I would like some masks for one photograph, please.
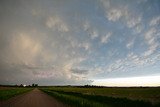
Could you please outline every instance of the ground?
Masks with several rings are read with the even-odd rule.
[[[66,106],[52,97],[48,95],[36,88],[36,89],[33,90],[27,93],[20,95],[17,96],[5,101],[1,101],[0,103],[0,107],[66,107]]]

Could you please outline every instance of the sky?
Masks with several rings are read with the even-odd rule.
[[[0,84],[28,84],[37,83],[40,85],[84,85],[88,84],[93,85],[116,86],[160,86],[160,0],[0,0]]]

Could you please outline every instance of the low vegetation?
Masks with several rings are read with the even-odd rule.
[[[32,90],[34,88],[28,88],[16,87],[18,88],[12,87],[13,88],[9,87],[11,88],[1,88],[0,91],[0,100],[6,100],[17,95],[27,92]]]
[[[78,107],[84,106],[91,107],[132,107],[141,107],[143,106],[145,107],[158,106],[156,107],[160,106],[160,88],[117,88],[119,87],[113,88],[105,88],[89,87],[85,88],[87,87],[48,87],[44,88],[41,88],[41,90],[45,92],[50,95],[51,95],[69,105],[75,106]]]

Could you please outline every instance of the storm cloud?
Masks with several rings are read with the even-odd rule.
[[[123,0],[119,1],[103,0],[48,0],[41,1],[37,0],[33,1],[29,0],[1,0],[0,3],[0,74],[0,84],[19,84],[21,83],[26,84],[37,83],[40,85],[77,85],[92,84],[97,79],[101,79],[121,77],[131,77],[153,75],[159,75],[160,63],[160,29],[160,2],[157,0],[143,0],[127,1]]]

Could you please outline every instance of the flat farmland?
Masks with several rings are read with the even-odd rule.
[[[18,95],[21,94],[31,91],[33,88],[29,88],[19,87],[0,87],[0,101],[9,99],[10,98]]]
[[[123,87],[94,87],[74,86],[49,86],[47,87],[35,87],[37,88],[29,87],[1,87],[0,90],[0,107],[9,107],[7,106],[16,107],[27,107],[27,105],[31,107],[40,107],[44,106],[49,107],[55,106],[53,107],[160,107],[160,87],[127,87],[129,88]]]
[[[63,102],[73,106],[80,106],[78,107],[85,106],[104,107],[108,106],[115,107],[125,107],[123,106],[130,107],[143,107],[141,106],[149,107],[156,106],[154,107],[159,107],[160,105],[160,88],[158,87],[135,87],[130,88],[110,87],[105,88],[87,87],[89,88],[81,87],[46,87],[44,88],[40,88],[41,90],[58,99]]]

